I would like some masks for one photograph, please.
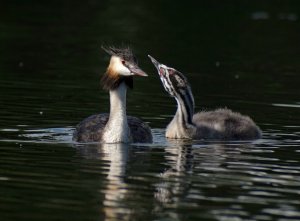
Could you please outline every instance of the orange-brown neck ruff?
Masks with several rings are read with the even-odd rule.
[[[113,90],[119,87],[119,85],[123,82],[130,88],[132,89],[133,87],[133,80],[132,76],[121,76],[117,74],[113,74],[107,70],[107,72],[102,76],[101,81],[102,88],[105,90]]]

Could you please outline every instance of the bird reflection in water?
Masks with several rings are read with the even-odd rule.
[[[131,210],[126,204],[126,200],[128,193],[128,185],[124,181],[126,171],[126,167],[131,146],[126,144],[120,143],[113,144],[103,144],[91,145],[87,147],[86,145],[79,149],[80,153],[84,155],[85,158],[94,159],[98,159],[108,164],[104,167],[108,170],[105,171],[106,176],[105,187],[98,191],[104,194],[102,205],[103,205],[103,211],[100,213],[104,213],[105,220],[117,220],[121,218],[124,220],[130,220]]]
[[[214,144],[212,145],[203,143],[198,145],[191,141],[187,140],[170,139],[168,145],[165,150],[165,158],[169,167],[170,168],[166,170],[160,174],[161,182],[156,185],[157,187],[155,195],[156,199],[160,202],[165,203],[171,203],[176,205],[181,200],[179,196],[184,195],[192,188],[193,184],[188,178],[191,174],[196,175],[194,170],[199,171],[199,168],[205,171],[206,169],[211,170],[222,170],[222,165],[225,159],[221,156],[226,152],[226,147],[221,144]],[[197,183],[203,179],[204,184],[209,179],[204,172],[197,177]]]
[[[87,158],[94,159],[98,159],[102,165],[99,169],[99,173],[105,174],[105,178],[100,181],[97,191],[102,194],[98,197],[101,201],[101,212],[105,218],[104,220],[138,220],[151,211],[151,214],[164,214],[167,208],[179,209],[186,202],[192,201],[197,208],[202,200],[206,201],[211,198],[215,197],[217,189],[223,190],[224,187],[228,187],[229,180],[221,174],[230,174],[231,169],[227,167],[228,161],[237,161],[244,160],[245,155],[241,155],[241,145],[214,143],[199,143],[189,140],[174,140],[170,139],[165,147],[158,148],[149,146],[142,148],[135,146],[124,144],[107,144],[95,145],[90,148],[84,147],[79,151]],[[248,144],[243,144],[243,151],[250,152],[254,145]],[[152,200],[148,198],[146,204],[141,193],[145,193],[148,197],[153,196]],[[140,178],[147,179],[148,186],[143,186]],[[251,178],[244,177],[246,184],[249,183]],[[173,217],[177,216],[176,212],[170,211]],[[179,221],[181,217],[177,217]],[[144,178],[146,173],[147,178]]]

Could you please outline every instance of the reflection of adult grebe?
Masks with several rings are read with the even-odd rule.
[[[91,182],[91,189],[96,192],[101,192],[100,196],[97,194],[94,195],[99,197],[97,201],[101,200],[101,208],[99,208],[101,215],[101,220],[119,220],[121,213],[122,215],[122,220],[131,220],[131,214],[132,208],[128,204],[128,200],[132,193],[129,189],[129,185],[126,181],[126,170],[128,169],[127,164],[130,159],[131,149],[131,145],[123,143],[100,143],[96,144],[77,145],[75,146],[81,156],[87,159],[91,159],[93,161],[87,160],[88,164],[82,166],[88,166],[88,168],[96,171],[100,179],[97,186],[97,182]],[[100,189],[93,190],[95,186]],[[102,162],[100,168],[98,163]]]
[[[261,132],[257,125],[253,122],[251,118],[232,111],[228,109],[219,109],[212,111],[205,111],[194,114],[194,100],[190,86],[185,76],[175,69],[159,63],[153,57],[149,56],[149,57],[154,65],[156,67],[163,85],[165,89],[169,94],[177,100],[177,111],[173,119],[166,128],[166,137],[171,138],[181,138],[204,139],[229,140],[251,140],[261,138]]]
[[[121,142],[125,143],[136,142],[143,143],[148,142],[152,142],[152,135],[149,126],[138,118],[126,115],[126,97],[127,87],[132,88],[133,84],[132,75],[144,76],[148,75],[138,67],[137,62],[130,48],[119,49],[111,47],[109,48],[103,48],[111,57],[109,65],[106,72],[101,80],[102,85],[104,89],[109,90],[110,96],[110,113],[98,114],[90,116],[77,125],[76,129],[73,135],[73,140],[80,142],[92,142],[117,143]]]

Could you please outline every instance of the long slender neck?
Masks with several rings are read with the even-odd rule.
[[[123,143],[127,143],[131,142],[131,138],[130,131],[127,120],[126,109],[126,97],[127,87],[126,85],[123,81],[117,88],[109,91],[110,95],[110,112],[109,119],[104,129],[103,137],[102,138],[104,142],[109,143],[117,143],[121,142]]]
[[[195,127],[192,121],[194,113],[194,99],[192,93],[190,89],[188,89],[181,93],[176,96],[175,98],[177,102],[177,110],[175,116],[167,127],[166,136],[170,138],[191,138],[193,134],[195,131]]]

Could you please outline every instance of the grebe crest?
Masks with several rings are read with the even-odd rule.
[[[101,77],[101,84],[104,90],[113,90],[117,88],[123,81],[129,88],[133,88],[133,82],[132,75],[145,76],[149,76],[138,67],[138,63],[136,58],[133,54],[132,50],[128,47],[120,48],[116,48],[112,46],[110,47],[106,47],[102,46],[102,49],[108,53],[111,57],[110,62],[105,74]]]

